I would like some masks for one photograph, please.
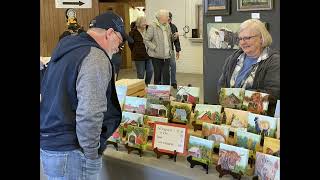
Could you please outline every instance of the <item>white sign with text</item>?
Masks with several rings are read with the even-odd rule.
[[[153,148],[158,148],[159,150],[163,150],[172,152],[176,150],[177,153],[181,153],[181,154],[185,153],[186,126],[184,125],[178,125],[160,124],[156,123],[155,126],[155,132],[154,137]]]
[[[56,9],[57,8],[92,8],[92,0],[55,0]]]

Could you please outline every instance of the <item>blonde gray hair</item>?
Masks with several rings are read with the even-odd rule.
[[[135,23],[136,21],[136,27],[140,27],[143,20],[147,21],[146,20],[146,17],[144,16],[140,16],[136,19]]]
[[[244,30],[247,29],[254,31],[260,34],[262,38],[262,47],[264,48],[270,46],[272,42],[272,38],[270,34],[266,28],[265,24],[260,21],[261,20],[255,19],[250,19],[248,20],[247,20],[242,23],[241,22],[239,33]]]
[[[158,20],[160,16],[165,16],[169,17],[169,11],[165,9],[159,9],[161,10],[157,11],[155,15]]]

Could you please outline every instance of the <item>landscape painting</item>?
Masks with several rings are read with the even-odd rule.
[[[260,147],[261,135],[259,135],[252,133],[244,131],[238,130],[236,133],[236,141],[237,146],[245,148],[253,151],[254,153]]]
[[[201,138],[193,136],[190,136],[189,140],[188,149],[188,154],[192,156],[192,159],[206,164],[210,164],[212,161],[212,155],[214,143],[214,141],[208,140]]]
[[[265,136],[263,148],[263,153],[268,154],[275,156],[281,157],[280,156],[280,140],[278,139],[266,137]]]
[[[221,90],[219,96],[219,101],[222,106],[228,108],[241,109],[242,107],[243,100],[244,96],[244,91],[246,91],[242,88],[221,88]]]
[[[195,104],[199,103],[200,89],[199,87],[180,86],[179,86],[178,85],[176,96],[176,101],[186,103],[190,103],[195,105]]]
[[[192,104],[184,103],[177,102],[171,101],[171,120],[173,123],[177,123],[188,124],[190,121],[191,114],[192,108]]]
[[[143,124],[143,117],[144,115],[136,113],[127,112],[123,111],[122,114],[122,119],[120,125],[124,127],[126,129],[128,125],[137,126],[142,126]]]
[[[264,180],[280,180],[280,158],[278,157],[273,156],[266,154],[262,154],[264,153],[257,152],[256,154],[255,171],[254,175],[257,176],[258,176],[259,179]]]
[[[121,109],[123,109],[123,105],[124,105],[127,92],[127,86],[121,85],[116,85],[116,90],[118,99]]]
[[[277,119],[273,117],[249,113],[248,118],[248,132],[250,132],[261,135],[265,137],[275,137],[276,133],[277,121]]]
[[[221,165],[221,168],[225,170],[229,170],[235,173],[240,173],[245,174],[247,170],[248,164],[249,150],[243,148],[225,144],[221,142],[219,152],[219,156],[218,165]]]
[[[258,114],[266,115],[268,110],[269,101],[268,98],[269,98],[269,94],[258,92],[245,90],[245,92],[242,109],[253,113]]]
[[[218,147],[219,149],[220,143],[225,143],[225,145],[228,141],[229,133],[229,129],[227,126],[221,125],[212,124],[204,122],[203,121],[202,128],[202,135],[203,137],[207,137],[208,140],[211,140],[215,142],[214,145],[217,149]]]
[[[144,118],[144,126],[149,128],[150,130],[149,135],[152,136],[154,131],[154,124],[155,122],[159,122],[168,123],[168,118],[160,117],[151,116],[145,115]]]
[[[164,101],[156,99],[147,99],[146,109],[145,114],[147,115],[161,117],[168,117],[169,115],[169,113],[170,101]]]
[[[196,122],[196,124],[201,124],[204,122],[210,123],[221,124],[221,112],[222,106],[220,105],[216,105],[200,104],[196,104],[194,111],[194,119]]]
[[[126,137],[126,141],[128,144],[128,146],[141,149],[144,150],[146,149],[148,138],[149,133],[149,129],[148,128],[133,126],[129,125],[127,129]]]
[[[137,113],[144,114],[145,114],[146,104],[146,100],[148,99],[144,98],[134,97],[130,96],[126,96],[125,104],[124,107],[124,111]]]
[[[147,99],[154,99],[166,101],[170,101],[170,94],[171,86],[169,85],[148,85],[147,89],[146,87],[147,95]]]
[[[207,25],[208,39],[208,48],[221,49],[239,49],[238,41],[238,32],[240,28],[240,23],[208,23]]]
[[[248,126],[248,116],[249,112],[241,110],[226,108],[224,108],[224,111],[226,120],[226,124],[229,125],[234,128],[247,128]]]
[[[122,137],[120,134],[119,128],[117,128],[115,132],[109,137],[107,141],[118,143],[122,142],[121,141],[121,137]]]

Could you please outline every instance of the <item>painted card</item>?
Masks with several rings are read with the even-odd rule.
[[[276,137],[278,139],[280,139],[280,118],[277,118],[277,124]]]
[[[277,119],[273,117],[249,113],[248,118],[248,131],[253,133],[263,135],[269,137],[275,137],[276,133],[277,121]]]
[[[200,89],[199,87],[180,86],[179,86],[177,90],[176,97],[176,101],[181,102],[195,104],[199,103]]]
[[[128,146],[141,149],[144,150],[146,149],[148,138],[149,133],[149,129],[148,128],[133,126],[129,125],[127,129],[126,138],[126,140],[128,144]]]
[[[166,101],[170,101],[170,94],[171,86],[169,85],[148,85],[147,89],[146,87],[147,95],[147,99],[154,99]],[[160,104],[158,103],[153,103],[156,104]]]
[[[220,104],[224,107],[237,109],[241,109],[243,101],[244,95],[244,91],[246,91],[242,88],[221,88],[221,90],[219,96],[219,100]]]
[[[209,23],[207,24],[208,42],[208,48],[223,49],[237,49],[239,48],[238,43],[238,31],[240,27],[240,23]]]
[[[188,130],[186,125],[181,125],[177,124],[169,123],[156,122],[155,125],[154,129],[154,133],[152,141],[152,149],[157,148],[161,152],[171,153],[173,154],[175,150],[178,154],[185,155],[187,154],[187,141],[186,143],[187,136],[187,132]]]
[[[207,137],[208,140],[211,140],[215,142],[214,145],[215,147],[219,148],[221,142],[222,143],[227,143],[229,135],[229,129],[227,126],[221,125],[212,124],[204,122],[203,121],[202,128],[202,136]]]
[[[278,139],[266,137],[264,139],[263,149],[263,153],[268,154],[275,156],[281,157],[280,156],[280,140]]]
[[[168,117],[169,115],[170,101],[165,101],[154,99],[147,99],[146,109],[145,114],[147,115],[161,117]]]
[[[224,108],[225,117],[222,118],[226,118],[226,124],[232,126],[230,127],[239,128],[247,128],[248,126],[248,114],[249,112],[241,110],[226,108]]]
[[[193,136],[190,136],[189,140],[188,149],[188,154],[192,156],[192,159],[206,164],[210,164],[212,161],[212,155],[214,143],[214,141],[208,140],[201,138]]]
[[[121,137],[119,128],[117,128],[115,132],[109,137],[107,141],[118,143],[122,142],[121,141]]]
[[[121,85],[116,85],[116,89],[118,100],[121,108],[122,110],[124,105],[127,92],[127,86]]]
[[[172,122],[188,124],[190,121],[191,114],[192,108],[192,104],[184,103],[177,102],[171,101],[171,111],[170,109],[171,120]]]
[[[261,135],[259,135],[252,133],[244,131],[239,130],[237,131],[236,132],[236,141],[237,146],[245,148],[253,151],[254,152],[260,147]]]
[[[144,118],[144,126],[149,128],[150,129],[149,134],[151,136],[153,136],[154,130],[154,124],[155,122],[159,122],[168,123],[168,118],[160,117],[151,116],[145,115]]]
[[[141,114],[145,114],[146,104],[146,98],[142,98],[129,96],[126,96],[125,104],[124,107],[124,111],[131,112],[139,113]]]
[[[200,104],[196,104],[194,111],[194,119],[196,122],[196,124],[201,124],[204,122],[210,123],[221,124],[221,123],[220,119],[222,106],[220,105],[216,105]]]
[[[266,115],[268,110],[269,101],[268,98],[269,98],[269,94],[258,92],[253,91],[245,90],[245,92],[242,109],[256,114],[261,114]]]
[[[280,118],[280,100],[277,100],[277,102],[274,116],[276,118]]]
[[[265,180],[280,180],[280,158],[278,157],[273,156],[266,154],[262,154],[264,153],[257,152],[256,155],[255,169],[255,173],[254,174],[260,178],[258,179]]]
[[[140,126],[143,125],[143,117],[144,115],[136,113],[127,112],[123,111],[122,114],[122,119],[120,125],[120,126],[124,126],[122,127],[127,128],[128,125],[136,126]]]
[[[240,173],[245,174],[247,170],[249,153],[249,150],[243,148],[225,144],[221,142],[219,152],[219,156],[218,165],[221,165],[221,168],[225,170],[229,170],[236,173]]]

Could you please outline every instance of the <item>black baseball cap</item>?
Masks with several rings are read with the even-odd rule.
[[[90,28],[93,27],[104,29],[108,29],[111,28],[115,31],[119,32],[121,35],[124,43],[126,40],[130,43],[133,43],[133,39],[129,36],[127,34],[125,31],[124,23],[122,18],[118,15],[115,13],[111,11],[109,11],[95,17],[91,22],[90,24]]]

